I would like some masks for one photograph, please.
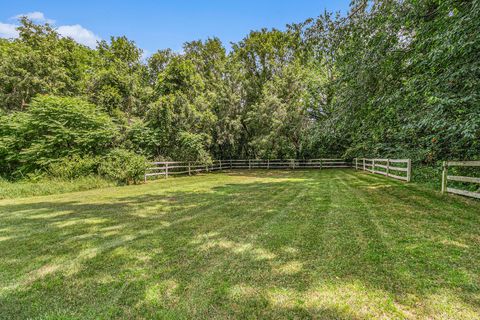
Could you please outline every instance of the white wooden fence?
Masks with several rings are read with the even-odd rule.
[[[461,176],[457,176],[449,175],[448,172],[449,167],[480,167],[480,161],[446,161],[443,163],[442,186],[442,193],[451,193],[475,198],[480,199],[480,192],[475,192],[453,188],[448,188],[448,181],[454,181],[459,182],[480,184],[480,178],[474,177]]]
[[[353,165],[351,163],[342,159],[310,159],[306,160],[292,159],[281,160],[281,159],[268,160],[260,159],[251,159],[247,160],[215,160],[208,164],[196,162],[150,162],[145,175],[146,182],[148,177],[163,176],[167,179],[169,175],[188,174],[190,175],[195,173],[234,169],[316,169],[339,168],[349,168]]]
[[[363,170],[369,172],[386,176],[392,178],[409,182],[411,181],[412,171],[412,165],[410,159],[377,159],[355,158],[354,161],[354,166],[356,170]]]

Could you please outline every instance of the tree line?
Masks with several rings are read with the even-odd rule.
[[[101,168],[106,158],[120,165],[128,160],[133,166],[147,159],[170,159],[208,162],[212,159],[262,158],[367,157],[408,157],[419,163],[431,164],[444,159],[478,159],[480,152],[480,1],[430,0],[353,1],[347,16],[326,12],[315,18],[285,26],[285,30],[267,29],[252,31],[228,50],[218,38],[184,43],[182,52],[159,50],[143,62],[142,51],[127,37],[111,37],[109,41],[100,41],[94,50],[59,35],[52,26],[35,24],[23,17],[17,39],[0,39],[0,175],[12,178],[44,173],[66,175],[96,172],[114,173],[115,168]]]

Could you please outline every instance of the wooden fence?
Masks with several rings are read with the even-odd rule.
[[[410,182],[411,180],[412,167],[410,159],[377,159],[355,158],[354,161],[354,165],[356,170],[363,170],[369,172],[386,176],[392,178],[405,181]]]
[[[448,181],[452,181],[468,183],[473,183],[480,184],[480,178],[475,177],[459,176],[453,176],[448,174],[449,167],[480,167],[480,161],[446,161],[443,163],[442,186],[442,193],[451,193],[475,198],[480,199],[480,192],[475,192],[453,188],[448,188]]]
[[[353,165],[351,163],[342,159],[310,159],[306,160],[292,159],[281,160],[281,159],[268,160],[258,159],[250,159],[248,160],[215,160],[209,163],[189,162],[150,162],[145,175],[145,182],[148,177],[163,176],[167,179],[169,175],[188,174],[189,175],[200,172],[206,172],[235,169],[316,169],[339,168],[349,168]]]

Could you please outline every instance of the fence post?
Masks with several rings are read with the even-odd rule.
[[[358,158],[355,158],[355,169],[358,170]]]
[[[387,159],[387,163],[386,174],[387,178],[389,175],[390,161],[390,159]]]
[[[321,171],[322,168],[322,159],[320,159],[320,166],[319,167]]]
[[[372,159],[372,171],[370,172],[375,173],[375,161],[376,160]]]
[[[191,174],[191,164],[192,163],[188,162],[188,171],[189,177]]]
[[[219,164],[220,168],[219,170],[221,171],[222,169],[222,160],[219,160]]]
[[[411,159],[408,159],[407,162],[407,182],[411,182],[412,170]]]
[[[292,169],[295,169],[295,159],[291,159],[291,163]]]
[[[446,193],[447,189],[447,184],[448,178],[447,180],[448,174],[448,164],[445,160],[443,163],[442,181],[442,194]]]
[[[248,160],[249,170],[251,169],[251,159]]]
[[[269,159],[267,159],[267,171],[269,168]]]
[[[166,163],[165,168],[165,179],[169,178],[168,177],[168,163]]]
[[[366,171],[366,167],[365,158],[363,158],[363,171]]]

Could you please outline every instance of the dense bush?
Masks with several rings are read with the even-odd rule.
[[[6,164],[7,174],[22,175],[41,169],[46,170],[52,164],[63,158],[73,156],[86,156],[102,154],[112,146],[117,130],[111,119],[105,114],[98,111],[94,105],[77,98],[65,98],[50,96],[39,96],[32,101],[27,111],[23,112],[15,112],[2,118],[0,125],[0,161]]]
[[[99,173],[104,176],[121,183],[130,184],[136,184],[143,180],[146,168],[146,159],[144,156],[138,155],[130,151],[122,149],[114,149],[108,154],[99,167]]]
[[[48,171],[52,176],[65,179],[74,179],[80,177],[84,177],[97,174],[98,167],[101,162],[101,157],[96,157],[88,156],[82,157],[78,155],[67,157],[59,160],[54,163],[50,164]]]

